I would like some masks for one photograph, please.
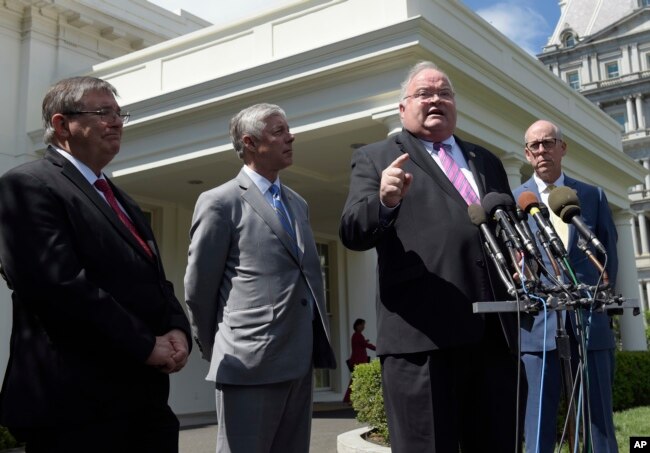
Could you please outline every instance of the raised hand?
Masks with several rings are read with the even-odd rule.
[[[380,186],[380,200],[385,206],[391,208],[397,206],[405,196],[409,188],[412,181],[412,174],[405,172],[402,168],[405,162],[409,159],[409,155],[405,153],[393,161],[387,168],[382,171]]]

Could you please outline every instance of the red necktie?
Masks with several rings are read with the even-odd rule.
[[[139,234],[131,221],[118,205],[118,203],[110,186],[105,179],[98,179],[94,182],[95,187],[103,193],[107,201],[122,222],[132,234],[150,258],[153,258],[153,253],[149,247]]]
[[[449,179],[464,199],[468,205],[475,204],[480,204],[478,197],[471,185],[458,166],[451,155],[451,145],[443,143],[437,142],[433,144],[433,148],[438,151],[438,156],[445,172]]]

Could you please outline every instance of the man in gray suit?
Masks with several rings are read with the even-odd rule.
[[[270,452],[306,453],[309,449],[312,401],[312,368],[335,368],[336,362],[330,345],[322,275],[316,246],[309,223],[307,202],[294,191],[280,183],[279,172],[292,164],[292,144],[295,136],[290,132],[284,111],[276,105],[257,104],[240,111],[230,122],[230,133],[234,148],[245,164],[235,179],[200,195],[193,216],[185,290],[194,336],[205,359],[211,362],[207,379],[216,382],[216,408],[218,420],[217,452],[265,453]]]

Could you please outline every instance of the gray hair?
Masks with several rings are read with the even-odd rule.
[[[52,118],[55,114],[86,109],[81,100],[87,93],[92,92],[101,91],[109,93],[116,97],[118,95],[115,87],[108,82],[94,77],[81,76],[63,79],[50,87],[45,96],[42,103],[42,118],[44,130],[44,144],[52,144],[55,131],[51,122]]]
[[[406,77],[401,85],[400,98],[399,96],[400,103],[407,95],[407,90],[410,83],[415,76],[421,72],[425,70],[435,70],[442,74],[447,80],[452,91],[454,90],[452,83],[447,74],[438,68],[433,62],[429,61],[420,61],[413,66],[409,71]]]
[[[265,120],[271,116],[277,115],[282,117],[286,122],[286,115],[283,109],[276,105],[265,103],[261,103],[253,105],[242,110],[231,119],[229,128],[231,140],[235,150],[239,158],[243,158],[244,149],[243,136],[249,135],[259,139],[265,127]]]

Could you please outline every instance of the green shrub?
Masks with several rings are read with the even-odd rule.
[[[650,406],[650,359],[650,351],[617,351],[613,392],[613,408],[615,412],[643,406]],[[381,370],[379,360],[375,359],[369,363],[357,365],[352,374],[352,386],[351,401],[357,414],[357,420],[362,423],[366,423],[389,443],[388,425],[383,402],[383,395],[381,385]],[[558,421],[559,432],[561,432],[562,416]],[[563,414],[566,410],[562,409],[559,413]],[[567,407],[563,403],[563,408]]]
[[[615,373],[613,389],[613,407],[614,411],[619,411],[631,408],[650,405],[650,368],[650,351],[617,351],[616,356]]]
[[[357,420],[362,423],[366,423],[385,439],[388,444],[389,437],[387,420],[384,405],[381,383],[381,373],[380,362],[377,358],[368,363],[356,365],[352,374],[351,399],[353,407],[357,414]]]
[[[7,429],[6,427],[0,426],[0,450],[8,449],[10,448],[17,447],[18,443]]]

